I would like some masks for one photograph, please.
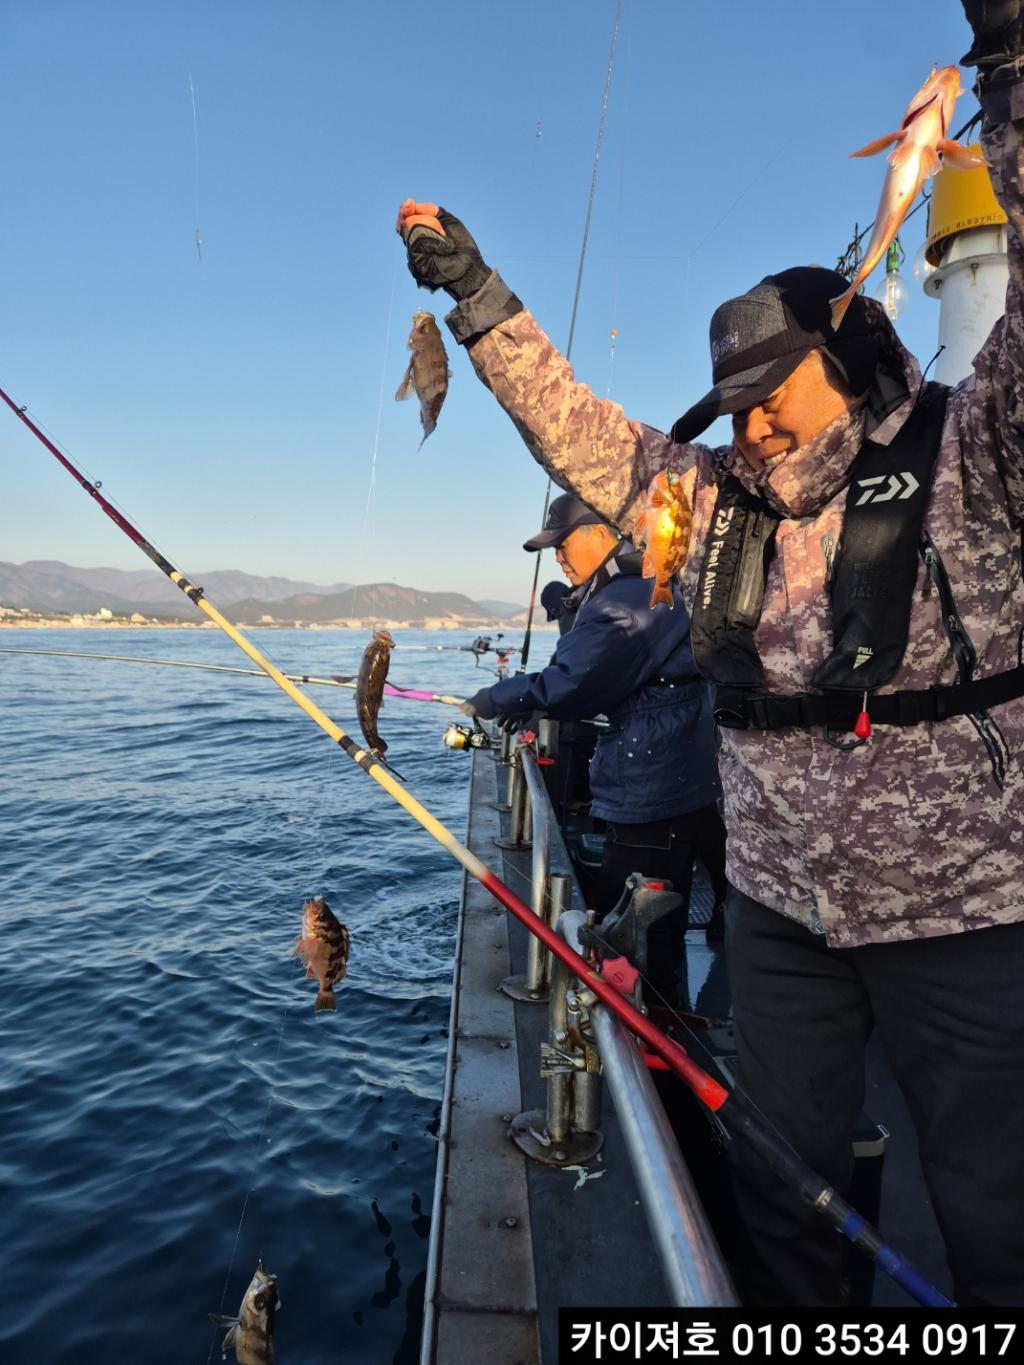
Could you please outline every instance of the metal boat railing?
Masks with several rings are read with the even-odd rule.
[[[542,1049],[541,1073],[548,1087],[544,1114],[522,1114],[510,1129],[514,1141],[531,1157],[549,1164],[564,1165],[589,1159],[600,1147],[601,1076],[607,1081],[670,1295],[677,1306],[735,1306],[739,1301],[699,1196],[634,1037],[588,990],[574,981],[531,934],[527,983],[533,990],[516,998],[539,1001],[548,995],[550,1036]],[[579,948],[579,931],[587,919],[580,911],[567,909],[572,879],[550,876],[550,830],[554,815],[533,747],[521,743],[508,755],[513,831],[507,847],[525,849],[527,824],[532,831],[532,887],[534,912],[554,925],[572,947]],[[529,816],[519,821],[518,843],[515,814],[525,804]],[[560,883],[558,894],[553,896],[553,883]]]

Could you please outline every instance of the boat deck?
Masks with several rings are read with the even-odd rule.
[[[521,1113],[545,1108],[545,1084],[539,1074],[540,1046],[548,1037],[547,1005],[514,1002],[498,989],[504,978],[525,972],[529,934],[472,879],[465,876],[455,970],[447,1080],[442,1113],[421,1365],[476,1365],[485,1358],[497,1365],[527,1365],[557,1359],[557,1308],[606,1304],[655,1307],[671,1304],[607,1086],[602,1099],[602,1152],[584,1165],[564,1170],[528,1159],[507,1136],[511,1123]],[[921,1176],[910,1117],[876,1044],[868,1053],[867,1110],[887,1133],[882,1179],[881,1228],[941,1290],[951,1290],[942,1245]],[[490,751],[473,751],[467,845],[527,902],[530,898],[531,852],[498,848],[496,841],[509,835],[510,815],[498,810],[507,771]],[[687,987],[693,1012],[726,1019],[731,1004],[723,952],[697,929],[687,934]],[[695,1135],[696,1158],[682,1145],[713,1216],[715,1193],[699,1162],[707,1142],[702,1118],[687,1118]],[[562,835],[548,809],[552,873],[573,874]],[[877,1274],[871,1300],[878,1305],[905,1305],[912,1301],[888,1279]],[[699,909],[709,890],[697,877],[694,896]],[[584,908],[573,876],[571,909]]]
[[[484,1358],[503,1365],[527,1365],[557,1358],[557,1308],[605,1303],[658,1306],[670,1302],[607,1089],[602,1112],[603,1150],[583,1168],[561,1169],[527,1159],[506,1135],[513,1117],[545,1106],[544,1084],[539,1075],[540,1044],[547,1036],[547,1006],[514,1002],[497,989],[504,977],[525,971],[528,933],[467,877],[457,955],[451,1039],[450,1089],[443,1108],[437,1198],[436,1266],[428,1268],[428,1301],[423,1360],[453,1365],[478,1365]],[[475,751],[467,845],[528,901],[531,854],[498,849],[494,841],[507,831],[508,816],[497,811],[499,770],[490,752]],[[560,835],[552,820],[552,872],[572,872]],[[574,884],[572,908],[583,908]]]

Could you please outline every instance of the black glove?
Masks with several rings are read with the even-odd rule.
[[[497,723],[499,729],[509,734],[514,734],[522,728],[526,722],[527,717],[522,715],[503,715],[499,714],[496,719]]]
[[[1024,52],[1024,5],[1021,0],[962,0],[966,17],[974,32],[974,42],[970,50],[961,59],[962,65],[976,65],[985,70],[1007,63]]]
[[[485,687],[466,700],[480,719],[488,720],[494,720],[497,713],[491,698],[491,687]]]
[[[490,268],[484,263],[474,239],[459,219],[439,207],[436,217],[446,232],[444,238],[428,227],[414,226],[406,236],[408,268],[417,284],[432,291],[443,288],[457,303],[479,290],[491,274]]]

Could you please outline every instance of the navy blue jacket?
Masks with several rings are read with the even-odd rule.
[[[623,556],[615,574],[599,570],[597,587],[579,610],[573,627],[560,637],[552,663],[541,672],[510,677],[472,698],[481,716],[522,715],[539,711],[555,719],[577,720],[605,713],[611,725],[600,731],[590,771],[593,816],[618,823],[639,823],[675,817],[714,802],[720,796],[712,712],[708,688],[697,672],[690,646],[690,621],[677,585],[673,582],[674,607],[649,608],[652,583],[639,576],[639,555]]]

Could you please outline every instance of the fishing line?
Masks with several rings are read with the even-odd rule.
[[[377,461],[382,424],[383,403],[390,344],[394,303],[398,274],[398,266],[396,262],[392,278],[387,317],[378,401],[376,425],[371,461],[368,492],[363,524],[363,533],[367,530],[370,513],[375,494]]]
[[[223,1314],[229,1286],[239,1242],[249,1203],[256,1181],[256,1175],[270,1113],[274,1102],[274,1088],[279,1057],[288,1016],[295,1001],[289,1001],[284,1008],[271,1073],[268,1099],[256,1145],[256,1152],[252,1166],[249,1184],[243,1200],[241,1212],[236,1230],[227,1272],[225,1278],[218,1313]],[[214,1325],[206,1365],[210,1365],[218,1335],[222,1328]]]
[[[187,76],[191,100],[194,132],[194,203],[196,224],[194,234],[199,264],[202,265],[202,241],[199,224],[199,196],[200,156],[197,107],[194,86],[190,69],[187,68]]]
[[[573,299],[565,357],[568,363],[571,356],[589,234],[596,191],[605,124],[620,24],[623,0],[616,0],[616,5],[608,64],[601,106],[589,192]],[[537,552],[520,663],[517,673],[525,673],[528,659],[536,601],[542,552]],[[547,482],[542,513],[541,525],[546,521],[550,500],[552,480],[549,474]]]

